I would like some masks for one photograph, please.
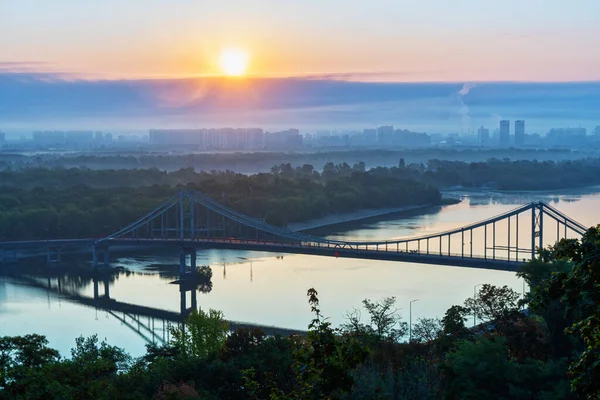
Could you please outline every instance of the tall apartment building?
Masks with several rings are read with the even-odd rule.
[[[525,121],[523,120],[516,120],[514,125],[515,145],[517,147],[523,147],[525,143]]]
[[[510,144],[510,121],[508,120],[502,120],[500,121],[499,132],[499,145],[502,147],[508,147]]]
[[[490,133],[489,129],[482,126],[478,129],[478,141],[479,145],[484,146],[485,146],[489,145],[490,137]]]
[[[149,132],[149,143],[157,145],[191,145],[196,146],[201,149],[207,149],[211,150],[228,149],[236,150],[245,149],[260,149],[264,147],[264,133],[262,129],[258,128],[224,128],[216,129],[213,128],[209,129],[151,129]]]
[[[378,144],[383,145],[388,145],[392,143],[394,141],[395,131],[393,126],[382,126],[378,128],[377,129],[377,140]]]

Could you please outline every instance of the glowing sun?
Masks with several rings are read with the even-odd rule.
[[[249,62],[249,58],[248,53],[240,49],[228,48],[221,51],[219,59],[219,63],[222,73],[229,76],[242,76],[247,70]]]

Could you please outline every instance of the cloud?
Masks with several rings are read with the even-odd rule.
[[[0,130],[21,129],[48,129],[68,127],[97,129],[126,127],[140,129],[155,127],[272,126],[359,128],[387,124],[423,131],[454,132],[469,128],[473,124],[495,124],[494,113],[510,119],[527,119],[531,128],[536,122],[547,125],[557,123],[554,115],[569,124],[597,124],[597,111],[600,107],[600,83],[487,83],[483,84],[359,82],[324,76],[232,79],[213,77],[170,79],[111,80],[88,80],[66,74],[0,72]]]
[[[0,61],[0,73],[11,72],[34,72],[38,71],[43,68],[47,68],[49,65],[48,63],[39,61]]]

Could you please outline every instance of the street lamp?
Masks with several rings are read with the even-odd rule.
[[[476,299],[477,295],[476,291],[477,287],[483,285],[482,283],[481,283],[474,286],[474,300]],[[473,327],[477,326],[476,325],[476,312],[477,311],[473,310],[473,316],[474,320]]]
[[[415,300],[410,301],[409,306],[409,343],[412,342],[412,303],[418,301],[419,301],[419,299],[415,299]]]

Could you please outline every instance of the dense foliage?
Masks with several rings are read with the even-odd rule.
[[[473,162],[451,161],[434,159],[425,164],[415,164],[405,165],[404,161],[400,160],[398,168],[376,168],[369,171],[375,175],[409,178],[431,184],[439,188],[446,188],[460,186],[467,188],[483,188],[505,190],[547,190],[580,187],[600,184],[600,158],[562,161],[515,161],[492,159],[482,162]]]
[[[424,163],[431,159],[458,160],[470,162],[484,161],[491,158],[509,158],[513,160],[529,159],[546,160],[562,160],[583,158],[594,152],[583,152],[565,149],[515,149],[443,148],[381,149],[354,149],[342,148],[332,151],[323,150],[308,152],[245,152],[195,153],[189,146],[184,149],[169,149],[162,146],[154,151],[142,148],[134,150],[96,149],[77,152],[60,152],[20,153],[17,148],[12,151],[5,149],[0,155],[0,169],[9,168],[15,169],[37,167],[52,168],[61,167],[68,168],[77,167],[97,169],[144,169],[155,168],[167,170],[177,170],[181,168],[194,168],[200,170],[223,170],[230,169],[242,172],[268,172],[272,166],[287,163],[295,165],[310,164],[320,166],[328,162],[353,164],[363,161],[370,165],[395,165],[400,157],[404,158],[410,163]]]
[[[273,172],[248,176],[231,172],[196,173],[190,168],[171,173],[154,170],[91,171],[78,169],[60,170],[33,169],[24,171],[0,173],[1,182],[5,185],[0,188],[0,240],[11,240],[41,238],[101,237],[114,232],[144,215],[182,189],[201,192],[234,209],[256,218],[264,218],[267,222],[283,226],[292,221],[303,221],[331,214],[365,208],[397,207],[409,205],[439,204],[441,197],[440,192],[429,185],[400,177],[374,175],[365,171],[364,164],[335,166],[328,173],[318,174],[310,165],[293,169],[289,164],[275,168]],[[88,182],[94,182],[94,187],[87,186]]]
[[[196,312],[182,325],[173,329],[173,342],[161,347],[149,346],[145,357],[133,359],[122,350],[92,338],[78,338],[70,358],[63,358],[39,335],[0,338],[0,399],[403,399],[520,399],[525,400],[600,399],[599,375],[600,355],[599,264],[600,226],[588,231],[581,241],[563,240],[550,249],[541,250],[539,258],[525,266],[519,274],[531,285],[531,292],[517,303],[519,295],[509,288],[486,285],[463,305],[452,306],[441,319],[420,319],[414,324],[412,341],[404,342],[406,327],[395,308],[395,298],[362,302],[369,319],[364,323],[356,310],[348,315],[348,322],[335,330],[322,314],[316,290],[310,288],[307,294],[314,317],[305,336],[269,337],[259,330],[242,329],[230,333],[221,312],[212,310]],[[473,312],[481,320],[477,326],[468,327],[464,324]]]

